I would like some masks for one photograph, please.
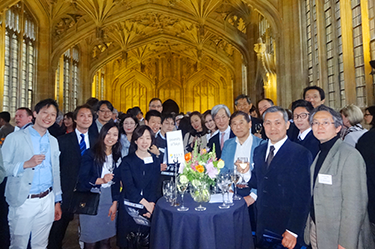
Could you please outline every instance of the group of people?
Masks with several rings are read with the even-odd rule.
[[[168,150],[166,139],[169,131],[182,130],[185,153],[191,152],[196,144],[199,149],[207,148],[216,152],[216,157],[226,162],[222,172],[236,169],[247,184],[238,188],[238,193],[246,202],[249,212],[251,225],[256,235],[257,248],[266,248],[265,234],[274,237],[286,248],[299,248],[307,244],[314,248],[375,248],[375,154],[372,150],[375,143],[375,129],[368,131],[361,126],[363,118],[370,125],[375,125],[375,107],[367,107],[363,116],[362,110],[354,105],[345,106],[339,113],[324,104],[324,91],[315,85],[304,90],[303,98],[292,103],[290,111],[275,105],[271,99],[261,99],[255,107],[247,95],[239,95],[235,100],[235,112],[231,113],[228,107],[220,104],[202,114],[196,111],[186,114],[163,113],[162,101],[157,98],[151,99],[145,118],[139,107],[133,107],[125,113],[118,112],[109,101],[92,99],[63,116],[62,126],[58,125],[59,108],[53,99],[41,100],[32,111],[27,108],[18,108],[15,118],[17,129],[9,127],[10,115],[0,113],[1,136],[0,181],[5,188],[6,203],[2,198],[1,227],[7,227],[10,235],[10,248],[61,248],[67,227],[74,217],[70,209],[75,190],[100,193],[100,198],[97,215],[79,214],[80,240],[86,248],[110,248],[110,239],[115,236],[117,245],[121,248],[129,248],[143,239],[146,247],[149,234],[149,226],[156,202],[161,196],[161,182],[172,177],[168,172],[171,166],[167,160]],[[247,168],[240,167],[238,158],[248,157]]]

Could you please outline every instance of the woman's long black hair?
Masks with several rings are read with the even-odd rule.
[[[103,165],[106,159],[106,152],[105,154],[106,147],[104,143],[104,140],[108,132],[111,128],[115,127],[117,128],[119,133],[117,141],[112,147],[112,151],[113,161],[116,162],[121,156],[121,151],[120,134],[119,127],[111,120],[103,126],[99,134],[99,136],[96,143],[95,143],[93,147],[94,159],[97,162],[101,165]]]

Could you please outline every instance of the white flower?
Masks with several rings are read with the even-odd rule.
[[[220,158],[217,164],[217,167],[220,169],[224,167],[225,166],[225,162],[221,159]]]
[[[183,184],[185,184],[189,182],[188,178],[184,175],[180,175],[180,182]]]

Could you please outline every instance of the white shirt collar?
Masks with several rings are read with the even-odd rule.
[[[230,131],[230,126],[228,125],[227,129],[223,132],[220,131],[220,135],[222,133],[228,134]]]
[[[268,145],[266,154],[266,158],[267,158],[270,148],[270,146],[274,146],[275,150],[274,149],[274,154],[275,156],[278,151],[288,138],[287,134],[285,137],[276,143],[274,144],[273,145],[269,139],[268,141]]]
[[[312,129],[311,128],[310,126],[308,129],[307,129],[303,132],[302,133],[300,132],[298,136],[299,136],[301,140],[304,140],[305,138]]]

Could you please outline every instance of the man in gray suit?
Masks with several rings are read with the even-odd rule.
[[[58,111],[57,103],[52,99],[47,99],[39,102],[35,107],[34,115],[35,119],[35,124],[17,132],[13,132],[5,139],[2,150],[5,171],[8,178],[6,186],[5,196],[9,206],[9,214],[8,216],[11,239],[11,244],[10,248],[26,248],[31,237],[30,244],[32,248],[47,248],[48,235],[54,219],[57,220],[61,218],[61,210],[59,201],[61,201],[61,194],[59,160],[59,147],[56,139],[50,135],[47,129],[55,122]]]
[[[322,249],[330,248],[347,249],[354,249],[375,248],[371,236],[367,208],[367,203],[368,199],[366,181],[366,170],[364,161],[358,151],[345,143],[336,135],[341,131],[342,121],[340,114],[327,106],[321,105],[314,109],[310,117],[310,121],[314,135],[320,142],[320,150],[311,167],[311,185],[312,201],[310,212],[305,231],[305,241],[308,245],[310,242],[313,249],[319,248]]]

